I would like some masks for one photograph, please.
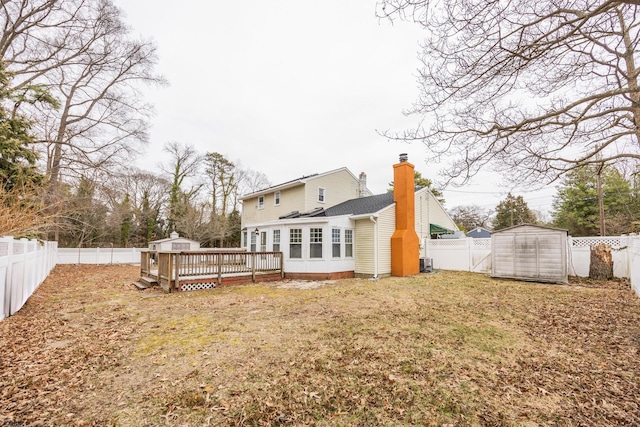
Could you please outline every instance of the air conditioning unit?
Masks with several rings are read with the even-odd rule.
[[[420,272],[423,273],[429,273],[433,272],[433,259],[431,258],[420,258]]]

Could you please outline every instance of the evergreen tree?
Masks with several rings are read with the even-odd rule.
[[[574,170],[563,179],[553,202],[553,217],[555,226],[568,229],[571,236],[589,236],[598,235],[600,230],[600,220],[597,185],[598,165],[590,165]],[[604,220],[606,234],[619,234],[631,231],[631,223],[640,219],[640,204],[634,195],[631,184],[617,168],[610,166],[606,166],[601,170],[602,199],[604,210]]]
[[[499,203],[496,208],[496,214],[493,223],[494,230],[498,230],[524,223],[536,223],[537,220],[534,213],[533,213],[524,200],[522,196],[513,196],[510,192],[506,198]]]
[[[33,138],[30,133],[31,129],[31,124],[27,119],[13,111],[7,110],[6,106],[10,101],[15,106],[24,100],[27,100],[25,96],[17,93],[9,87],[10,75],[4,68],[4,64],[0,61],[0,186],[2,190],[9,191],[14,188],[40,182],[43,178],[37,171],[35,164],[37,157],[34,151],[29,149],[29,144],[33,142]]]
[[[421,172],[417,171],[414,171],[414,184],[416,188],[428,188],[431,192],[441,204],[445,204],[445,200],[441,191],[433,187],[433,182],[429,179],[422,176]],[[394,183],[390,181],[389,185],[388,192],[393,192],[394,187]]]

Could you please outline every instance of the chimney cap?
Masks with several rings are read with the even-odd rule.
[[[406,153],[401,153],[399,156],[399,160],[402,164],[402,162],[407,162],[408,160],[408,154]]]

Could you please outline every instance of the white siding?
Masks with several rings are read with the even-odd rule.
[[[316,178],[309,178],[305,186],[305,205],[304,210],[309,211],[319,207],[328,208],[348,200],[358,198],[358,189],[359,182],[347,169],[342,169],[333,173],[322,175]],[[318,188],[325,188],[325,199],[324,203],[318,202]]]
[[[374,223],[368,219],[363,219],[355,221],[354,241],[355,239],[355,275],[363,275],[372,276],[375,274],[374,257]]]
[[[421,243],[425,239],[430,239],[430,224],[435,224],[451,230],[458,230],[457,226],[453,220],[429,190],[425,188],[416,192],[415,199],[415,228]]]
[[[242,213],[242,224],[245,225],[253,223],[276,220],[281,216],[285,215],[293,211],[303,212],[307,210],[305,204],[305,188],[302,184],[296,187],[280,190],[280,205],[275,207],[274,195],[275,191],[263,195],[264,199],[264,206],[261,210],[258,206],[258,197],[243,200]]]
[[[395,230],[395,204],[393,206],[382,211],[378,219],[378,276],[389,276],[391,273],[391,238]]]

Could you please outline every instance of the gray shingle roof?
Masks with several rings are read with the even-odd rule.
[[[324,211],[324,216],[355,215],[369,214],[377,212],[386,207],[394,203],[393,193],[385,193],[383,194],[353,199],[352,199],[331,207]]]

